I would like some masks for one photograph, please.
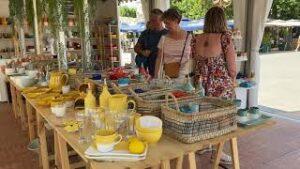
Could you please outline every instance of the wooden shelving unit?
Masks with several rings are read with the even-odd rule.
[[[1,26],[0,24],[0,57],[3,58],[10,58],[16,54],[14,43],[13,30],[14,29],[11,25],[3,24],[3,22]]]
[[[120,65],[120,53],[119,34],[119,29],[118,25],[113,25],[109,24],[107,25],[103,25],[99,26],[99,38],[100,46],[99,45],[101,60],[102,61],[110,64],[111,67],[115,67]]]

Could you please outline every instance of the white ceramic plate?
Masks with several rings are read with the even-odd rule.
[[[119,156],[87,156],[86,154],[86,158],[93,160],[100,161],[113,161],[111,162],[116,161],[136,161],[145,160],[146,156],[140,157],[135,157]]]
[[[91,146],[85,151],[85,155],[91,157],[106,157],[110,156],[121,158],[121,157],[128,158],[133,158],[133,159],[145,157],[147,153],[148,149],[148,144],[146,144],[145,149],[145,151],[141,154],[132,154],[128,151],[126,150],[114,150],[110,152],[104,153],[100,152],[92,146]]]

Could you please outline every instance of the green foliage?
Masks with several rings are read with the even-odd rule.
[[[265,32],[262,40],[262,44],[269,45],[271,45],[272,35],[272,33],[270,32]]]
[[[24,20],[25,15],[24,4],[23,0],[9,0],[9,5],[10,17],[15,19],[20,23],[22,23]]]
[[[32,0],[26,0],[26,16],[28,24],[32,29],[33,27],[34,17],[33,2]]]
[[[26,0],[26,4],[25,8],[26,14],[26,18],[29,26],[32,27],[33,27],[34,18],[33,1],[31,0]],[[41,22],[43,17],[45,14],[46,0],[36,0],[37,6],[37,12],[38,22]]]
[[[171,7],[174,8],[178,9],[182,14],[185,17],[192,19],[197,19],[204,18],[204,17],[206,13],[213,5],[211,0],[176,0],[171,1]],[[233,18],[233,6],[232,4],[226,8],[225,9],[225,14],[228,20]]]
[[[78,29],[79,27],[81,37],[83,37],[84,31],[84,16],[85,12],[89,12],[90,20],[90,22],[92,22],[95,12],[97,4],[97,0],[88,0],[89,6],[89,11],[84,11],[84,5],[83,0],[74,0],[74,12],[76,17],[78,21]]]
[[[49,17],[49,25],[53,36],[57,37],[59,30],[66,30],[67,24],[67,13],[66,4],[66,0],[47,0],[47,8],[46,8],[48,19]],[[61,7],[62,10],[60,11],[58,6],[62,6]]]
[[[121,7],[120,8],[120,15],[123,17],[127,17],[136,18],[137,16],[137,12],[136,8],[126,7],[128,6],[123,6]]]
[[[270,18],[275,19],[280,19],[284,20],[291,19],[300,19],[300,1],[298,0],[273,0],[273,2],[269,16]]]

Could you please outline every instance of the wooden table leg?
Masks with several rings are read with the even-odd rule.
[[[26,109],[28,124],[28,126],[29,138],[31,142],[35,137],[34,121],[33,111],[34,111],[32,106],[31,105],[27,100],[26,103]]]
[[[218,169],[219,167],[220,160],[222,155],[224,144],[226,142],[220,142],[217,148],[217,153],[215,157],[214,158],[213,167],[212,165],[213,169]]]
[[[240,169],[239,158],[238,151],[237,142],[237,138],[235,137],[233,138],[231,138],[230,141],[231,149],[233,164],[233,169]]]
[[[19,118],[18,117],[17,114],[16,97],[15,90],[14,86],[10,84],[11,97],[12,101],[12,108],[14,115],[15,119]]]
[[[163,161],[162,161],[161,165],[161,169],[170,169],[170,161],[169,160],[165,160]]]
[[[196,163],[196,157],[194,152],[190,152],[189,154],[188,152],[188,158],[189,168],[192,169],[196,169],[197,168]]]
[[[41,155],[43,169],[49,169],[49,163],[48,154],[47,143],[46,136],[46,132],[43,120],[41,116],[37,113],[36,112],[37,120],[37,125],[38,133],[40,144],[40,157]]]
[[[183,161],[184,156],[180,156],[182,157],[178,157],[176,160],[176,169],[182,169]]]
[[[55,163],[56,167],[60,169],[61,167],[60,157],[59,148],[58,139],[57,132],[54,131],[54,149],[55,153],[54,151],[55,155]]]
[[[26,119],[25,108],[23,99],[20,91],[16,91],[17,100],[18,110],[20,116],[22,129],[25,130],[26,130],[27,124]]]
[[[65,140],[58,135],[57,134],[58,141],[60,158],[62,167],[62,169],[70,169],[69,154],[68,156],[67,144]]]

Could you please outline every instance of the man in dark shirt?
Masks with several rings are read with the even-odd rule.
[[[163,12],[159,9],[153,9],[150,14],[150,20],[146,30],[142,32],[140,37],[139,38],[137,43],[134,48],[134,49],[137,54],[136,58],[135,60],[138,67],[140,67],[143,62],[144,67],[149,69],[149,73],[153,78],[155,71],[155,66],[157,55],[158,50],[157,46],[162,35],[166,35],[167,31],[163,26],[162,18]]]

